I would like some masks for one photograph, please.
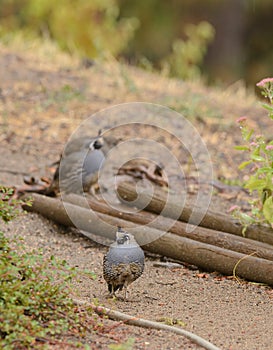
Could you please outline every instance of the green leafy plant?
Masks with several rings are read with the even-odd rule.
[[[241,212],[239,207],[232,208],[234,215],[239,219],[246,229],[249,224],[269,224],[273,229],[273,140],[267,141],[263,135],[255,135],[254,130],[249,128],[248,126],[246,117],[242,117],[237,120],[240,126],[242,137],[246,144],[236,147],[237,150],[241,150],[249,154],[249,159],[240,164],[239,168],[242,169],[248,168],[250,172],[250,176],[243,186],[250,191],[250,193],[256,196],[250,200],[251,208],[251,215]],[[270,104],[266,103],[262,103],[262,105],[269,113],[269,117],[273,122],[273,78],[266,78],[257,83],[257,86],[262,89],[262,95],[270,101]]]
[[[63,340],[66,335],[77,339],[77,345],[81,344],[78,339],[84,337],[87,331],[104,327],[93,315],[91,310],[82,310],[76,306],[69,295],[71,291],[71,282],[81,273],[93,278],[95,274],[86,271],[82,272],[68,266],[65,261],[56,259],[52,256],[47,258],[40,252],[29,251],[18,237],[14,239],[9,239],[0,231],[0,348],[11,349],[45,348],[48,343],[59,344],[61,347],[68,343]],[[1,186],[0,211],[0,216],[6,223],[19,214],[19,207],[23,202],[13,198],[13,190]]]
[[[70,52],[78,54],[83,57],[90,57],[94,58],[104,56],[109,54],[115,57],[127,46],[135,31],[139,23],[136,18],[121,18],[117,0],[94,0],[90,1],[82,0],[61,0],[57,1],[53,0],[2,0],[3,14],[0,13],[1,25],[6,32],[10,32],[14,30],[23,30],[26,34],[30,33],[52,38],[64,49]]]
[[[31,206],[32,201],[30,199],[26,201],[24,201],[17,199],[13,197],[14,191],[14,189],[8,187],[0,186],[0,219],[1,217],[4,222],[7,222],[19,215],[21,205],[23,204]]]
[[[200,67],[203,62],[204,57],[207,51],[208,44],[213,40],[215,31],[212,25],[205,21],[203,21],[196,25],[191,24],[186,27],[185,32],[188,38],[187,40],[178,39],[173,43],[172,48],[172,52],[163,62],[163,71],[167,71],[170,76],[174,76],[183,79],[196,79],[201,77],[201,71]]]

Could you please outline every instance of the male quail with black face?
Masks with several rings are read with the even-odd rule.
[[[120,290],[121,291],[124,287],[125,293],[125,300],[128,285],[130,284],[142,275],[144,268],[144,252],[140,247],[135,240],[133,235],[123,230],[119,227],[116,233],[116,240],[110,247],[108,253],[104,256],[103,265],[103,275],[108,285],[108,289],[111,296],[114,296],[116,291]]]

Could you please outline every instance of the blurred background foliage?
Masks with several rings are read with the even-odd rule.
[[[0,23],[2,32],[12,31],[21,29],[28,33],[49,37],[57,41],[62,48],[71,52],[75,52],[84,57],[94,58],[109,53],[115,56],[119,55],[126,47],[133,35],[138,23],[137,18],[119,19],[119,9],[115,0],[50,0],[0,0]]]
[[[166,74],[184,79],[197,79],[201,78],[209,83],[230,84],[242,78],[248,84],[253,84],[262,78],[273,74],[273,47],[272,24],[273,0],[208,0],[204,1],[194,0],[140,0],[136,1],[118,0],[0,0],[0,35],[5,41],[15,32],[19,30],[28,35],[48,37],[57,42],[64,49],[83,58],[97,59],[111,56],[151,70],[158,70]]]

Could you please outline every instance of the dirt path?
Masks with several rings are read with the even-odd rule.
[[[114,62],[103,65],[97,64],[87,70],[76,61],[50,51],[47,56],[37,48],[26,52],[0,47],[0,99],[1,131],[0,156],[1,163],[0,182],[5,185],[22,184],[22,175],[26,173],[38,176],[51,176],[51,164],[57,160],[68,137],[87,116],[102,109],[122,102],[143,101],[158,103],[179,109],[188,116],[206,143],[213,162],[214,176],[228,181],[241,179],[237,169],[242,156],[232,148],[240,142],[240,135],[235,120],[242,115],[248,114],[252,125],[261,128],[267,133],[266,122],[261,122],[263,113],[253,98],[243,96],[241,90],[234,87],[231,93],[208,90],[196,84],[184,84],[131,69],[120,69]],[[106,298],[106,285],[102,277],[102,258],[107,249],[89,240],[75,231],[62,228],[35,214],[27,214],[2,228],[10,236],[22,236],[31,248],[42,248],[44,253],[63,258],[72,266],[91,269],[97,274],[97,280],[83,280],[78,285],[80,292],[79,298],[89,300],[96,298],[104,305],[136,316],[159,321],[167,318],[180,321],[185,329],[193,332],[212,342],[220,348],[230,350],[272,349],[273,309],[272,288],[245,282],[239,283],[233,279],[187,267],[171,269],[153,266],[159,258],[146,257],[145,274],[130,287],[129,302],[113,301]],[[95,349],[107,349],[108,344],[123,341],[130,337],[135,339],[134,349],[199,349],[189,341],[174,334],[124,325],[120,325],[112,329],[111,338],[92,335],[91,346]],[[245,197],[243,193],[224,191],[213,196],[211,206],[226,211],[233,203],[244,203]],[[170,138],[163,139],[174,153],[175,145]],[[149,128],[144,128],[142,137],[149,138]],[[190,183],[190,190],[196,194],[194,183]],[[181,161],[186,168],[188,163]]]

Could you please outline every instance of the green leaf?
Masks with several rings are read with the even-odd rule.
[[[245,141],[249,141],[254,131],[253,129],[250,130],[246,127],[244,127],[241,129],[242,137]]]
[[[239,169],[241,170],[245,168],[246,166],[252,163],[252,160],[250,160],[248,161],[243,162],[239,165]]]
[[[238,145],[240,146],[235,146],[234,149],[239,150],[248,151],[249,149],[249,147],[244,145]]]
[[[273,200],[272,196],[266,199],[263,206],[263,214],[265,218],[269,223],[273,223]]]
[[[244,213],[241,212],[239,215],[240,219],[242,220],[244,224],[252,224],[254,221],[254,219],[250,216],[248,214]]]
[[[260,162],[265,161],[265,158],[258,155],[256,155],[252,154],[251,157],[252,160]]]
[[[260,104],[262,105],[262,107],[271,112],[273,112],[273,107],[272,106],[265,103]]]
[[[245,187],[246,188],[252,191],[255,190],[261,191],[262,190],[265,188],[267,184],[267,180],[265,179],[258,179],[253,176],[246,182]]]
[[[273,174],[273,168],[269,167],[263,167],[259,168],[256,172],[256,174]]]
[[[254,131],[252,128],[245,136],[245,140],[248,141],[249,141]]]

